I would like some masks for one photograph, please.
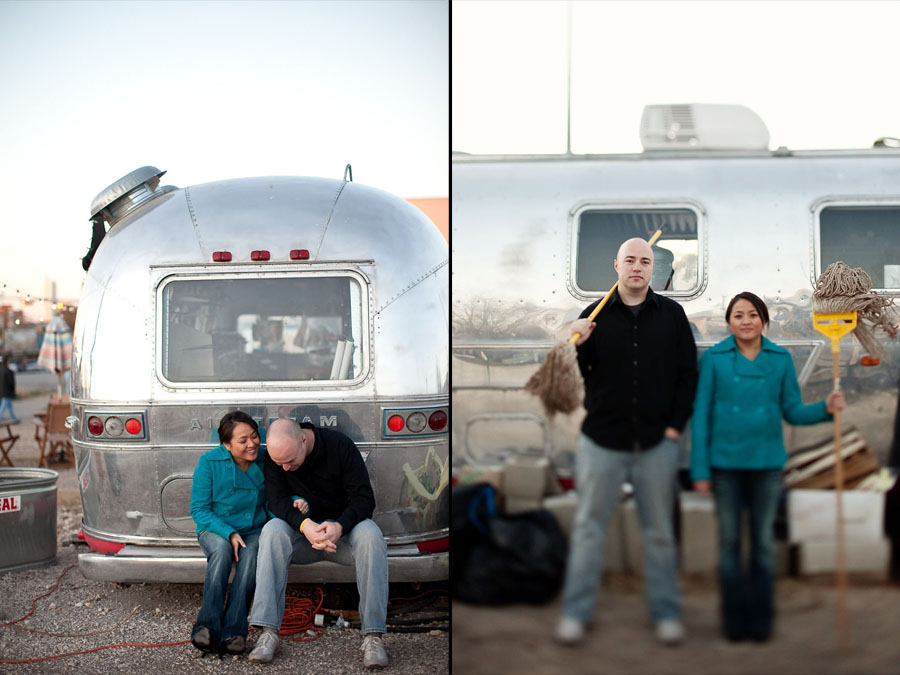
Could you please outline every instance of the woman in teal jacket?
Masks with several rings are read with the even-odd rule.
[[[254,594],[259,533],[269,518],[263,476],[264,452],[260,448],[258,424],[245,412],[235,411],[224,415],[217,430],[222,444],[201,456],[194,472],[191,496],[191,514],[195,522],[200,546],[208,558],[201,609],[190,636],[192,644],[203,651],[220,651],[236,654],[244,652],[248,630],[248,611]],[[235,571],[230,593],[226,602],[226,590],[233,563]]]
[[[833,412],[844,408],[843,394],[833,391],[826,400],[804,406],[791,354],[761,335],[770,320],[764,302],[751,292],[741,292],[730,301],[725,314],[732,335],[707,350],[700,359],[699,378],[691,424],[691,475],[696,492],[714,494],[719,534],[719,563],[723,633],[731,641],[749,639],[764,641],[770,638],[774,620],[774,520],[782,485],[782,470],[787,457],[782,436],[782,418],[793,425],[809,425],[830,420]],[[751,542],[750,569],[744,574],[740,559],[742,511],[748,510]]]

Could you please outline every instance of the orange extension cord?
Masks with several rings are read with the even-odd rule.
[[[321,588],[317,586],[315,590],[314,599],[300,598],[290,596],[286,597],[284,615],[279,636],[290,636],[302,632],[303,634],[297,637],[291,637],[290,640],[299,642],[317,640],[324,631],[324,628],[315,626],[314,621],[315,616],[321,608],[324,598],[324,594]]]

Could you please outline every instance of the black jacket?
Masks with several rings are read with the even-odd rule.
[[[15,375],[11,369],[6,365],[2,365],[0,368],[0,398],[16,398]]]
[[[372,516],[375,506],[374,494],[363,458],[351,439],[338,431],[316,427],[305,421],[301,426],[313,430],[315,437],[313,450],[300,467],[293,471],[285,471],[266,454],[264,472],[269,511],[298,530],[304,519],[308,517],[317,522],[332,520],[340,522],[345,536],[359,522]],[[292,496],[303,497],[309,504],[309,512],[305,515],[293,507]]]
[[[585,382],[585,407],[588,411],[581,430],[597,444],[610,449],[631,450],[637,445],[643,450],[661,442],[667,425],[682,431],[691,415],[698,374],[695,341],[684,311],[679,304],[648,289],[647,298],[637,316],[621,300],[617,290],[595,319],[596,327],[588,340],[577,349],[579,366]],[[586,318],[596,306],[597,301],[585,309],[580,317]]]

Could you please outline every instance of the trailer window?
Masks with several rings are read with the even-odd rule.
[[[900,290],[900,206],[877,206],[829,207],[822,209],[819,216],[820,236],[820,274],[829,264],[841,260],[851,267],[860,267],[868,273],[875,289]]]
[[[633,237],[649,238],[657,229],[663,229],[663,234],[653,247],[655,262],[651,285],[654,291],[663,292],[692,291],[700,286],[699,266],[698,217],[693,210],[685,208],[667,209],[590,209],[581,212],[578,219],[574,275],[575,284],[582,292],[599,293],[607,291],[618,280],[613,263],[621,243]]]
[[[162,375],[171,382],[224,382],[353,380],[361,374],[362,365],[361,286],[356,280],[348,276],[292,277],[244,279],[190,279],[169,281],[163,291]]]

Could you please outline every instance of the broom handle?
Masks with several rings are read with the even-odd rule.
[[[849,642],[846,600],[847,582],[843,527],[842,500],[842,493],[844,485],[844,477],[842,451],[841,411],[837,410],[834,413],[835,440],[834,445],[836,455],[835,459],[836,505],[836,532],[837,540],[836,544],[838,601],[838,620],[839,642],[842,648],[846,648]],[[836,392],[840,387],[839,352],[833,349],[833,374]]]
[[[589,321],[593,321],[608,301],[618,285],[618,280],[615,283],[596,307],[587,318]],[[648,241],[648,243],[651,247],[658,240],[662,233],[662,229],[658,229],[651,237]],[[581,337],[581,333],[575,332],[570,339],[569,342],[573,344]]]

